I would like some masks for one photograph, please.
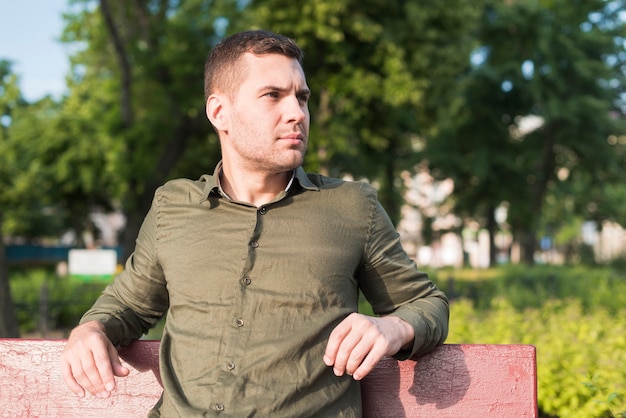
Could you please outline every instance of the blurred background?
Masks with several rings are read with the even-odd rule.
[[[0,337],[63,338],[125,262],[156,188],[168,179],[209,174],[220,157],[218,140],[204,114],[203,63],[209,51],[221,38],[239,30],[261,28],[292,36],[306,52],[304,67],[313,95],[310,105],[312,122],[306,170],[373,184],[397,228],[407,251],[452,299],[450,343],[526,343],[538,346],[539,406],[543,417],[626,417],[626,5],[624,0],[311,0],[298,2],[282,0],[48,0],[12,2],[2,0],[0,7]],[[158,327],[145,338],[159,338]]]

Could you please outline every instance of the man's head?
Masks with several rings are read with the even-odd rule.
[[[205,100],[212,94],[218,92],[226,94],[232,97],[236,90],[247,69],[240,58],[247,52],[256,55],[277,54],[292,58],[302,64],[303,53],[293,39],[267,31],[259,30],[239,32],[224,39],[212,50],[205,63],[205,71],[204,86]]]
[[[206,104],[206,114],[219,136],[224,167],[236,167],[249,173],[285,173],[301,165],[307,147],[310,119],[308,104],[310,93],[301,63],[303,53],[293,40],[270,32],[260,31],[247,31],[227,38],[215,48],[207,60],[205,84]]]

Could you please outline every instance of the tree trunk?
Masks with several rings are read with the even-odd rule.
[[[135,242],[145,216],[150,207],[156,188],[166,181],[170,173],[183,154],[191,138],[203,130],[210,131],[205,115],[202,111],[194,116],[179,113],[177,108],[172,110],[172,121],[176,121],[167,140],[163,145],[154,173],[148,180],[143,180],[141,176],[130,180],[128,193],[134,203],[124,208],[127,220],[121,241],[122,253],[120,262],[124,263],[135,249]],[[133,83],[132,60],[126,47],[122,32],[118,28],[115,12],[110,8],[118,3],[100,0],[101,11],[117,57],[121,76],[121,88],[120,99],[124,131],[130,131],[137,122],[133,110]],[[147,12],[148,2],[136,2],[133,9],[144,41],[155,56],[160,54],[157,38],[159,31],[150,27],[151,23]],[[165,87],[164,91],[169,97],[171,103],[176,103],[178,99],[168,87],[172,79],[170,69],[157,61],[155,68],[156,80]],[[163,21],[168,8],[168,1],[162,3],[156,21]],[[130,165],[136,151],[131,140],[127,145]]]
[[[127,213],[126,225],[123,231],[121,242],[121,259],[120,261],[123,265],[135,249],[135,243],[144,217],[139,210],[134,210],[134,211]]]
[[[399,199],[400,193],[396,190],[394,185],[396,178],[396,174],[395,165],[392,159],[390,159],[385,166],[382,179],[381,186],[378,192],[379,200],[390,218],[393,224],[397,225],[400,219],[400,206]],[[391,155],[393,154],[393,150],[388,148],[387,152]]]
[[[115,50],[119,65],[121,77],[121,112],[123,121],[126,128],[130,127],[134,119],[132,105],[132,73],[130,64],[123,41],[115,25],[113,16],[107,0],[100,0],[100,8],[108,33],[109,33]]]
[[[495,217],[495,207],[489,205],[487,212],[487,229],[489,237],[489,266],[494,267],[496,264],[496,251],[495,238],[497,231],[497,223]]]
[[[12,298],[9,284],[8,265],[4,244],[0,236],[0,338],[15,338],[19,337],[19,328],[14,304]],[[0,231],[2,225],[3,215],[0,210]]]
[[[519,234],[519,240],[521,253],[520,257],[522,262],[527,265],[534,265],[534,254],[536,250],[536,236],[534,231],[527,231]]]
[[[560,129],[559,124],[557,123],[545,128],[544,134],[540,137],[543,141],[542,153],[535,167],[534,174],[535,178],[534,183],[530,185],[530,197],[532,204],[532,211],[530,217],[529,227],[521,237],[520,241],[522,253],[521,257],[523,262],[529,265],[534,265],[534,254],[536,250],[537,242],[537,232],[541,217],[544,200],[550,179],[554,177],[555,165],[554,138],[556,134]]]

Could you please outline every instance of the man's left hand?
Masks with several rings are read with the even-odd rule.
[[[332,366],[335,375],[342,376],[345,372],[356,380],[360,380],[368,374],[384,356],[390,356],[395,354],[403,348],[411,349],[414,338],[414,330],[409,324],[400,318],[392,316],[380,317],[374,317],[353,313],[336,326],[329,338],[324,357],[324,363],[328,366]]]

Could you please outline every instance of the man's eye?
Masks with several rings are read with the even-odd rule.
[[[267,92],[269,93],[265,93],[264,96],[272,98],[278,98],[279,96],[277,92]]]

